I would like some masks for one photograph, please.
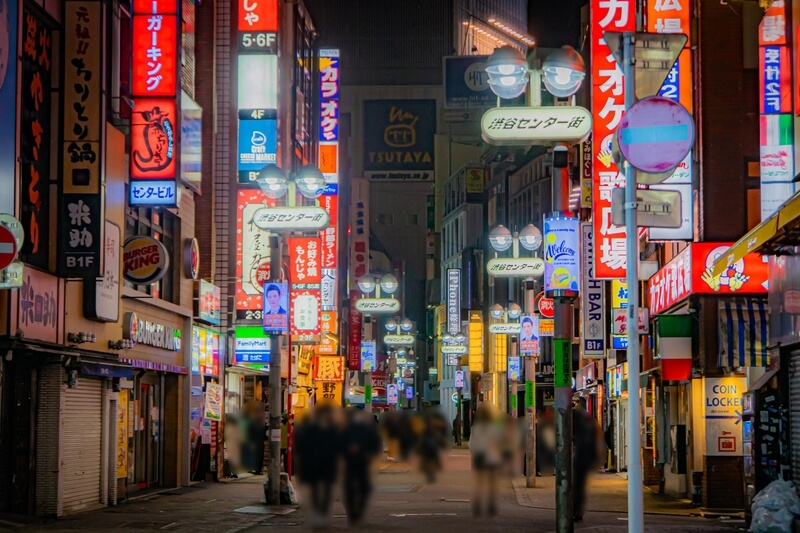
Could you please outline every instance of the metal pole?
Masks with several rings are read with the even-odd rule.
[[[365,381],[364,394],[365,412],[372,413],[372,388],[373,386],[372,371],[365,373]],[[364,321],[363,330],[363,337],[369,341],[373,340],[372,332],[373,332],[372,316],[369,321]],[[377,363],[377,344],[375,356]]]
[[[456,443],[459,448],[462,444],[463,433],[462,428],[462,404],[463,406],[462,397],[462,388],[457,388],[457,402],[456,425]],[[468,375],[465,379],[469,379]]]
[[[532,388],[532,405],[525,405],[526,421],[526,487],[531,488],[535,487],[536,472],[537,436],[536,395],[536,375],[535,371],[536,361],[536,356],[529,356],[525,358],[525,373],[526,387]],[[525,294],[524,307],[526,315],[533,315],[535,295],[532,281],[525,281]]]
[[[271,334],[270,342],[269,397],[270,401],[269,414],[269,453],[267,499],[267,504],[274,505],[280,505],[280,452],[282,397],[281,384],[281,335]],[[281,271],[281,245],[279,235],[272,233],[269,238],[270,250],[270,271],[273,279],[278,279]]]
[[[628,505],[628,530],[632,533],[643,532],[643,487],[640,442],[640,425],[639,421],[640,395],[639,379],[640,365],[637,328],[639,299],[638,280],[639,246],[638,231],[636,220],[636,173],[629,163],[624,162],[622,172],[626,176],[625,203],[624,207],[627,244],[627,282],[629,294],[629,302],[627,310],[627,322],[628,402],[627,427]],[[623,72],[625,79],[625,108],[629,109],[635,102],[634,49],[635,38],[633,33],[626,32],[623,42]]]
[[[573,310],[572,300],[564,295],[554,295],[555,318],[554,323],[554,392],[556,435],[556,532],[561,533],[570,533],[574,530],[573,470],[573,461],[572,366]],[[562,216],[570,214],[569,207],[570,182],[568,165],[562,168],[553,166],[553,185],[552,190],[553,210]]]

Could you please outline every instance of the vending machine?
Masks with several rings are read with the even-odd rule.
[[[789,444],[789,411],[782,404],[777,392],[766,386],[758,390],[745,393],[742,399],[743,448],[744,460],[743,464],[746,523],[750,525],[752,502],[756,495],[770,483],[778,479],[790,479]]]

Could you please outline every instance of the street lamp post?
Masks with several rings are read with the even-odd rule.
[[[528,69],[523,55],[514,48],[506,46],[495,50],[487,62],[486,71],[489,77],[489,85],[499,98],[515,98],[524,92],[530,75],[530,105],[538,108],[541,104],[541,83],[543,79],[546,89],[556,96],[563,98],[572,97],[579,89],[585,76],[585,64],[580,55],[571,47],[565,46],[550,55],[544,62],[541,68]],[[562,384],[555,390],[556,416],[556,507],[556,530],[560,533],[571,532],[574,526],[572,491],[572,416],[571,386]],[[572,307],[571,298],[558,294],[555,299],[554,347],[561,349],[556,358],[557,365],[565,376],[571,369],[571,350],[565,350],[570,347]],[[569,212],[569,186],[568,167],[554,165],[554,171],[552,191],[553,197],[553,210],[562,215]],[[538,136],[534,136],[534,140],[545,140]]]
[[[282,402],[281,377],[281,334],[270,334],[270,360],[269,383],[270,402],[269,415],[269,437],[270,435],[268,474],[266,496],[268,504],[276,505],[280,503],[280,453]],[[290,187],[290,182],[282,170],[275,165],[266,165],[259,173],[257,184],[269,198],[278,199],[284,196]],[[320,170],[312,165],[306,165],[292,176],[293,181],[305,198],[314,199],[321,195],[325,186],[325,180]],[[276,280],[281,274],[281,266],[282,250],[280,233],[273,230],[269,235],[270,253],[270,276]],[[287,461],[291,463],[291,434],[288,434],[289,448],[287,452]],[[294,208],[295,199],[293,194],[288,197],[289,206]],[[290,395],[286,410],[291,413],[291,397]],[[291,391],[291,366],[289,366],[289,391]],[[287,432],[291,431],[292,423],[287,423]],[[284,231],[292,231],[292,228],[283,228]]]
[[[416,341],[416,332],[413,332],[414,326],[413,322],[409,318],[404,318],[397,320],[391,317],[384,325],[389,334],[384,338],[384,342],[390,349],[394,363],[390,368],[395,367],[392,372],[391,382],[395,383],[394,373],[398,370],[397,354],[403,356],[408,355],[408,359],[413,359],[415,355],[413,347]],[[398,396],[398,401],[394,405],[394,409],[398,411],[400,400]],[[409,365],[407,361],[403,366]],[[415,378],[417,374],[415,365]],[[408,347],[407,351],[405,347]]]
[[[450,333],[444,333],[441,338],[442,342],[448,348],[447,352],[451,349],[455,350],[454,354],[457,355],[459,365],[456,366],[457,371],[461,371],[461,363],[462,353],[466,353],[466,345],[467,338],[465,334],[459,331],[454,335]],[[456,411],[455,426],[454,430],[456,435],[456,445],[461,447],[463,436],[462,428],[463,422],[462,412],[463,408],[463,389],[454,383],[457,393]],[[463,379],[469,379],[469,376]],[[443,356],[445,350],[443,349]]]
[[[399,286],[397,278],[391,274],[385,274],[379,278],[372,274],[367,274],[358,280],[358,285],[363,294],[368,295],[375,291],[377,300],[381,298],[381,293],[392,295],[396,292]],[[372,401],[373,373],[372,369],[365,373],[364,399],[365,411],[371,414],[372,410]],[[370,313],[365,312],[364,314],[370,317],[370,321],[365,321],[363,327],[363,338],[374,341],[371,317]]]
[[[526,388],[531,388],[531,394],[532,402],[526,403],[526,419],[525,423],[526,431],[526,487],[535,487],[536,457],[536,424],[535,357],[525,357],[525,372]],[[503,252],[511,248],[514,260],[520,257],[520,245],[529,252],[534,253],[541,247],[543,240],[541,232],[536,226],[529,224],[516,234],[512,234],[510,230],[501,225],[496,226],[489,234],[489,243],[496,252]],[[534,280],[532,276],[524,276],[526,295],[524,300],[525,306],[525,313],[529,315],[533,314],[533,286]],[[492,310],[492,316],[497,319],[502,315],[503,309],[497,305]]]

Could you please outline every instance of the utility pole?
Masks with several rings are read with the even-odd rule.
[[[574,528],[573,465],[572,349],[573,327],[573,312],[572,295],[560,290],[553,291],[554,307],[554,392],[556,435],[556,527],[557,533],[571,533]],[[568,147],[558,146],[553,149],[553,177],[552,198],[554,217],[571,216],[569,205],[570,183],[568,163]]]
[[[526,460],[526,487],[531,488],[535,487],[536,472],[537,436],[536,389],[536,356],[529,356],[524,358],[524,370],[526,392],[525,396]],[[524,308],[526,316],[532,316],[534,311],[534,303],[535,297],[533,280],[526,280],[524,283],[525,291]]]
[[[272,333],[270,337],[269,399],[270,403],[269,410],[269,453],[267,499],[267,505],[280,505],[280,451],[281,429],[282,400],[281,379],[281,335]],[[270,253],[270,271],[272,279],[278,279],[281,272],[281,246],[280,237],[272,232],[269,237]]]

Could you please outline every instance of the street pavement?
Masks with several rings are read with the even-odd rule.
[[[537,478],[537,488],[527,489],[523,480],[502,479],[499,484],[499,515],[493,518],[473,518],[471,510],[472,477],[468,450],[455,449],[445,452],[445,469],[435,484],[427,484],[413,464],[382,461],[375,476],[375,491],[364,523],[353,529],[372,532],[409,531],[433,532],[456,531],[461,528],[472,532],[517,531],[550,533],[555,530],[554,485],[552,476]],[[242,532],[293,532],[312,531],[302,507],[268,507],[263,502],[263,476],[253,476],[221,483],[203,483],[126,502],[114,507],[45,522],[0,516],[0,531],[45,532],[101,531],[148,532],[152,531],[237,533]],[[624,496],[624,480],[611,474],[595,477],[591,487],[587,513],[583,521],[576,524],[575,531],[582,533],[622,533],[627,531]],[[646,514],[645,531],[654,533],[691,532],[731,532],[745,524],[737,520],[710,520],[690,515],[695,512],[683,501],[668,507],[669,512],[662,514]],[[338,493],[329,530],[345,530],[348,524]],[[647,495],[645,499],[647,512],[664,512],[652,495]]]

